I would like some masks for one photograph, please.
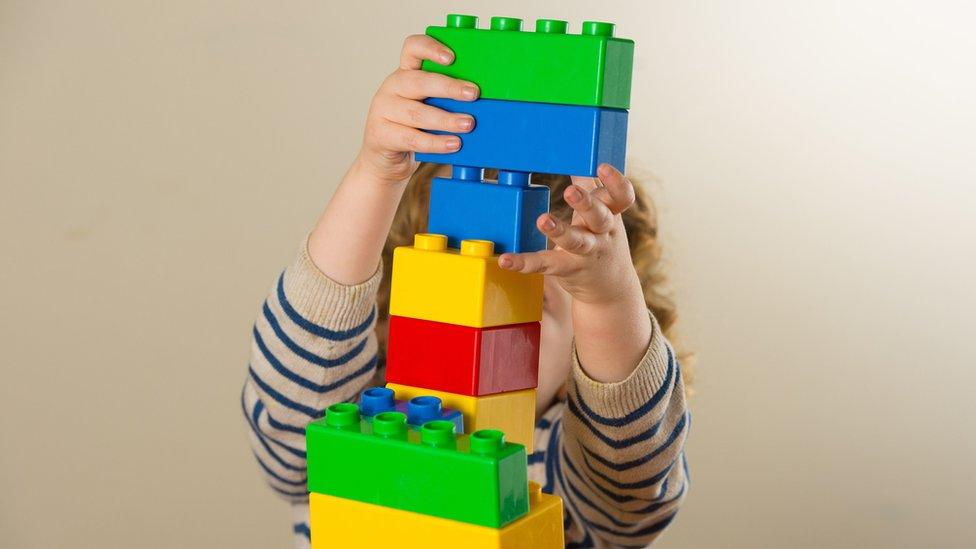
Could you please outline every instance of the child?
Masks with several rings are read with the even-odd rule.
[[[674,305],[662,292],[663,276],[656,270],[660,254],[653,208],[643,193],[609,165],[601,165],[596,179],[536,174],[532,182],[551,186],[552,212],[538,218],[537,226],[555,246],[542,252],[500,255],[500,267],[526,273],[545,273],[535,452],[529,456],[529,477],[564,499],[567,546],[577,547],[643,546],[650,543],[673,520],[689,482],[683,448],[689,425],[681,368],[665,334],[675,321]],[[392,250],[425,229],[430,181],[433,176],[451,176],[448,167],[424,164],[415,169],[412,152],[449,152],[459,148],[457,136],[427,134],[420,129],[466,132],[474,127],[470,116],[445,112],[421,102],[429,96],[471,101],[479,95],[474,84],[419,70],[423,58],[449,65],[453,52],[430,37],[418,35],[405,40],[398,69],[381,84],[368,113],[362,148],[295,260],[279,277],[254,327],[249,375],[242,396],[243,411],[249,423],[253,451],[272,488],[294,505],[294,530],[300,547],[309,543],[304,426],[335,402],[354,400],[363,388],[382,384]]]

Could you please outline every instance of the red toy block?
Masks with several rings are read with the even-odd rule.
[[[534,322],[483,328],[477,328],[390,315],[386,376],[388,382],[471,396],[479,396],[537,387],[540,332],[540,322]]]

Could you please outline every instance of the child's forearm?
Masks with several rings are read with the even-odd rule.
[[[350,167],[314,228],[308,240],[308,254],[322,273],[339,284],[350,285],[360,283],[370,278],[375,272],[398,205],[406,185],[406,181],[388,182],[374,175],[358,156]]]
[[[626,379],[639,364],[648,347],[653,330],[639,282],[635,276],[631,288],[623,288],[619,299],[611,301],[589,302],[574,299],[572,308],[576,350],[581,366],[588,376],[597,382],[614,383]]]

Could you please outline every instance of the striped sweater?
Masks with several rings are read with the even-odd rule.
[[[691,420],[686,405],[681,373],[675,354],[655,320],[653,337],[637,369],[624,381],[608,384],[594,381],[581,370],[575,351],[566,400],[553,405],[536,424],[534,453],[529,456],[529,478],[564,500],[567,548],[643,547],[651,543],[674,518],[688,487],[688,471],[683,449]],[[365,387],[383,384],[375,328],[377,312],[375,300],[383,268],[362,284],[347,286],[331,281],[314,266],[303,244],[294,263],[281,274],[264,303],[253,329],[249,369],[241,399],[254,457],[272,489],[293,506],[293,529],[298,548],[309,544],[305,425],[334,403],[354,400]]]

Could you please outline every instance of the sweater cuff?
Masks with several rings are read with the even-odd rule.
[[[652,329],[652,336],[646,352],[633,372],[621,382],[605,383],[591,379],[582,369],[575,344],[573,350],[573,379],[577,394],[593,411],[602,416],[618,418],[626,416],[647,403],[667,379],[669,362],[674,360],[671,356],[670,348],[654,316],[651,313]]]
[[[377,292],[382,278],[383,263],[381,258],[374,274],[364,282],[353,285],[344,285],[333,280],[321,272],[311,259],[308,252],[308,235],[303,241],[294,263],[285,270],[282,284],[287,301],[300,315],[315,324],[339,331],[351,329],[362,325],[374,312]]]

